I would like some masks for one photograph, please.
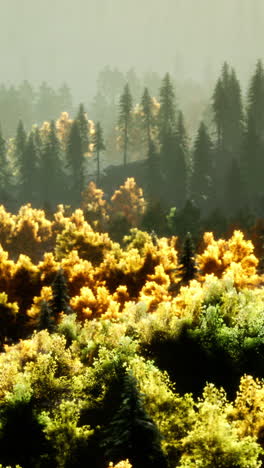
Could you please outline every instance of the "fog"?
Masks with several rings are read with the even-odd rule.
[[[257,59],[264,56],[264,6],[261,0],[95,0],[1,0],[1,19],[0,36],[1,70],[0,82],[15,84],[26,79],[36,85],[45,80],[55,87],[66,81],[71,87],[74,99],[87,101],[95,93],[97,74],[106,64],[124,71],[132,67],[139,73],[146,71],[156,71],[161,74],[169,71],[179,80],[191,79],[200,82],[215,79],[225,59],[235,66],[242,82],[246,81]]]

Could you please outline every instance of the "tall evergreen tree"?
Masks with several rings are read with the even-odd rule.
[[[14,143],[14,151],[15,163],[19,173],[20,175],[21,168],[23,163],[25,152],[27,141],[27,135],[22,121],[20,120],[18,124],[16,135]]]
[[[23,157],[20,168],[20,200],[25,203],[32,202],[36,200],[37,179],[37,169],[38,165],[37,152],[35,144],[33,131],[31,132],[28,137],[25,148]]]
[[[217,141],[215,149],[215,164],[214,179],[213,183],[216,188],[219,204],[224,204],[223,196],[224,196],[222,188],[225,183],[230,168],[230,164],[233,158],[239,158],[241,150],[243,133],[243,110],[240,85],[233,68],[232,70],[226,62],[222,69],[221,75],[214,90],[212,106],[217,133]]]
[[[216,85],[213,96],[213,106],[214,119],[217,131],[217,148],[226,154],[227,164],[229,166],[230,154],[237,158],[241,145],[243,130],[243,109],[240,84],[238,80],[234,68],[230,69],[229,65],[225,63],[222,69],[222,73]]]
[[[70,176],[71,200],[75,203],[79,203],[84,186],[84,169],[85,159],[83,151],[83,146],[78,123],[76,120],[72,123],[68,139],[66,153],[67,166],[69,170]]]
[[[82,151],[84,155],[89,152],[89,124],[86,113],[85,114],[84,105],[80,104],[78,112],[76,119],[76,121],[78,124],[79,131],[81,139],[82,145]]]
[[[248,193],[251,199],[255,200],[258,196],[264,192],[263,187],[264,155],[264,71],[262,62],[258,61],[255,72],[251,80],[248,93],[248,104],[247,109],[246,124],[242,157],[242,170]]]
[[[94,151],[96,155],[97,170],[96,173],[96,179],[97,187],[100,183],[101,174],[100,161],[100,156],[101,152],[105,150],[104,138],[103,137],[103,131],[100,122],[97,122],[95,126],[95,131],[93,135],[92,142],[94,146]]]
[[[105,437],[103,443],[106,459],[111,460],[115,463],[128,458],[134,468],[166,468],[167,465],[166,460],[161,448],[161,436],[155,424],[147,414],[143,406],[142,397],[137,388],[137,383],[133,375],[127,373],[123,378],[123,389],[120,406],[105,432]]]
[[[0,127],[0,199],[1,203],[3,203],[7,201],[9,197],[10,186],[11,182],[11,177],[10,170],[7,159],[7,145],[6,141],[3,136],[1,126]]]
[[[123,136],[124,151],[123,152],[123,163],[125,168],[127,164],[129,135],[129,125],[131,121],[132,115],[132,109],[133,105],[132,102],[132,98],[129,86],[127,82],[120,98],[119,107],[119,125],[121,129]]]
[[[169,74],[167,73],[162,81],[162,84],[160,90],[160,108],[158,118],[158,125],[160,149],[160,157],[161,169],[163,177],[163,187],[164,189],[162,195],[164,199],[172,204],[176,204],[175,185],[174,179],[177,169],[177,162],[175,153],[176,149],[176,140],[175,136],[176,132],[176,118],[175,95],[172,83]]]
[[[148,88],[146,87],[142,96],[141,102],[142,114],[142,119],[143,127],[146,132],[147,141],[148,153],[149,155],[152,151],[151,144],[152,142],[152,138],[151,133],[154,119],[153,110],[153,102],[148,90]]]
[[[187,196],[189,191],[188,182],[189,157],[189,153],[188,140],[187,133],[185,128],[184,119],[182,112],[179,112],[176,129],[175,140],[175,156],[174,167],[172,166],[173,173],[171,175],[174,189],[176,206],[182,207],[186,201]]]
[[[60,200],[61,193],[60,193],[63,180],[63,175],[61,157],[61,146],[57,136],[56,127],[54,121],[51,121],[49,131],[40,149],[41,153],[40,170],[41,201],[49,206],[54,207]],[[38,141],[38,133],[34,136]]]
[[[207,209],[210,204],[210,199],[212,196],[212,144],[206,125],[202,122],[201,122],[196,139],[194,144],[193,155],[193,169],[191,179],[191,194],[194,199],[197,203],[199,207]]]
[[[160,90],[160,107],[158,120],[159,130],[159,135],[160,143],[162,147],[166,146],[167,139],[170,135],[174,133],[176,124],[176,116],[175,95],[173,87],[170,76],[168,72],[163,79]]]

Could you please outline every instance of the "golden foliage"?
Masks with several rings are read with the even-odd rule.
[[[115,191],[111,199],[111,211],[112,215],[122,214],[127,220],[129,224],[133,227],[138,226],[143,215],[145,213],[146,203],[143,197],[143,193],[142,189],[138,187],[134,179],[135,178],[128,178],[123,185],[121,185],[119,189]]]
[[[201,274],[201,279],[203,280],[207,274],[211,274],[211,273],[220,278],[227,275],[232,277],[236,286],[243,287],[256,285],[260,282],[257,273],[258,259],[253,255],[254,248],[252,242],[244,239],[244,234],[240,231],[235,231],[232,237],[228,240],[221,239],[217,240],[214,239],[213,233],[205,233],[203,238],[205,246],[204,252],[197,256],[197,261]]]

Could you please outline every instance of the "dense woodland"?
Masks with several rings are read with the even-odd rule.
[[[43,468],[91,467],[96,468],[191,468],[197,467],[256,468],[264,466],[264,274],[264,228],[262,174],[264,155],[264,70],[260,60],[253,74],[245,103],[234,70],[225,63],[197,135],[189,136],[183,113],[176,104],[175,90],[169,73],[162,80],[155,98],[146,87],[135,102],[128,80],[110,104],[117,107],[106,130],[102,122],[89,119],[82,104],[71,118],[68,109],[60,109],[60,116],[31,126],[22,116],[14,136],[0,138],[0,184],[1,192],[0,223],[0,462],[2,467]]]

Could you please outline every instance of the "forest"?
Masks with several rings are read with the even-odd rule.
[[[44,82],[37,91],[26,81],[19,87],[0,87],[0,118],[2,125],[0,142],[0,467],[6,468],[70,468],[90,466],[94,468],[259,468],[264,466],[264,196],[262,177],[264,166],[264,67],[260,59],[254,68],[245,96],[233,67],[225,62],[209,96],[205,93],[194,114],[183,99],[186,114],[180,109],[175,80],[168,72],[163,78],[154,73],[141,79],[132,69],[126,74],[107,66],[99,75],[97,92],[88,115],[84,104],[75,105],[67,84],[56,90]],[[187,89],[179,95],[195,99],[196,90]],[[14,127],[15,115],[20,119]]]

